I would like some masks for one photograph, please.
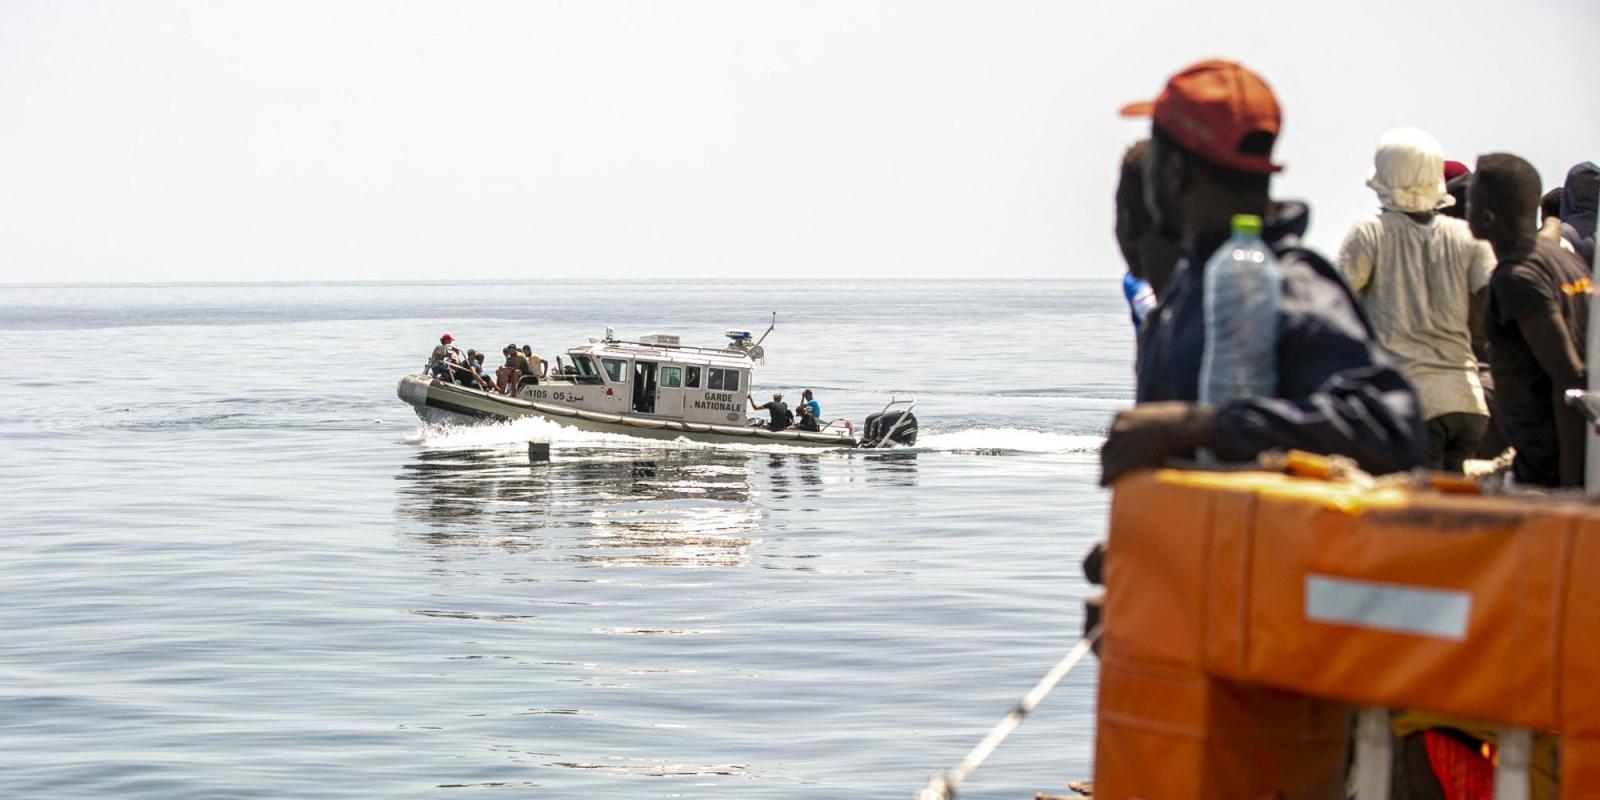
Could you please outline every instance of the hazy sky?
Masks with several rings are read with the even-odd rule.
[[[1122,271],[1111,235],[1111,200],[1120,153],[1144,128],[1115,114],[1122,102],[1153,96],[1171,72],[1205,56],[1235,57],[1264,74],[1286,110],[1276,194],[1311,200],[1314,244],[1331,251],[1350,222],[1376,205],[1365,184],[1377,135],[1401,124],[1427,128],[1461,161],[1498,149],[1525,155],[1554,186],[1573,162],[1600,158],[1600,1],[1410,2],[971,3],[760,0],[745,2],[86,2],[0,1],[0,282],[394,278],[693,277],[778,281],[846,277],[1114,277]]]

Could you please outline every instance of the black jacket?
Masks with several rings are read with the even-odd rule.
[[[1283,279],[1276,347],[1278,397],[1233,401],[1218,409],[1215,454],[1224,461],[1249,461],[1265,451],[1287,449],[1350,456],[1367,472],[1381,474],[1412,468],[1423,462],[1426,436],[1414,390],[1388,360],[1345,283],[1325,259],[1298,245],[1310,217],[1304,204],[1288,203],[1278,205],[1275,220],[1264,228],[1263,237],[1278,257]],[[1137,401],[1196,401],[1204,339],[1202,267],[1222,241],[1215,241],[1181,262],[1167,291],[1144,330],[1138,373]]]
[[[1592,162],[1584,162],[1569,169],[1563,189],[1560,216],[1563,224],[1562,234],[1572,245],[1583,262],[1586,270],[1593,268],[1597,221],[1597,214],[1600,210],[1600,167]]]

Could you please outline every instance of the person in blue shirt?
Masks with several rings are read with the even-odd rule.
[[[811,404],[803,403],[797,406],[797,415],[793,426],[802,431],[812,432],[816,432],[820,430],[820,426],[817,419],[813,414]]]
[[[807,389],[802,392],[802,397],[803,401],[800,405],[808,407],[813,418],[820,421],[822,417],[821,416],[820,406],[814,398],[811,390]]]

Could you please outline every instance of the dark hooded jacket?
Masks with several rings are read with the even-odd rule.
[[[1441,214],[1459,219],[1466,220],[1467,194],[1472,177],[1471,172],[1456,177],[1447,182],[1446,189],[1449,195],[1454,198],[1455,204],[1440,210]]]
[[[1277,397],[1232,401],[1218,409],[1215,454],[1224,461],[1249,461],[1265,451],[1291,449],[1352,457],[1368,472],[1381,474],[1413,468],[1423,461],[1426,436],[1413,388],[1388,360],[1349,289],[1326,259],[1301,247],[1298,241],[1308,225],[1309,211],[1303,203],[1284,203],[1277,206],[1275,219],[1264,228],[1263,237],[1278,257],[1283,281],[1277,330]],[[1204,340],[1203,265],[1222,242],[1216,239],[1190,254],[1179,266],[1157,309],[1148,318],[1140,352],[1137,401],[1197,401]]]
[[[1562,236],[1571,244],[1584,262],[1586,269],[1592,270],[1594,265],[1597,219],[1597,211],[1600,207],[1600,167],[1592,162],[1584,162],[1569,169],[1563,189],[1561,205]]]

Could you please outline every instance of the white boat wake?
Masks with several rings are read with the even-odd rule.
[[[947,432],[924,428],[914,449],[932,451],[1030,453],[1097,453],[1104,440],[1104,436],[1089,434],[1072,434],[1007,427],[1003,428],[974,428]]]
[[[464,426],[421,425],[406,440],[425,449],[504,448],[522,447],[529,440],[547,441],[554,447],[632,447],[730,450],[768,453],[817,452],[813,449],[774,443],[750,444],[737,443],[717,444],[694,442],[683,439],[673,441],[647,440],[622,434],[583,431],[543,419],[530,417],[502,423]],[[1103,436],[1088,434],[1072,434],[1005,427],[1001,428],[975,428],[947,431],[924,428],[915,447],[891,449],[918,452],[944,452],[986,454],[1077,454],[1098,452]],[[872,452],[842,448],[839,452]]]

